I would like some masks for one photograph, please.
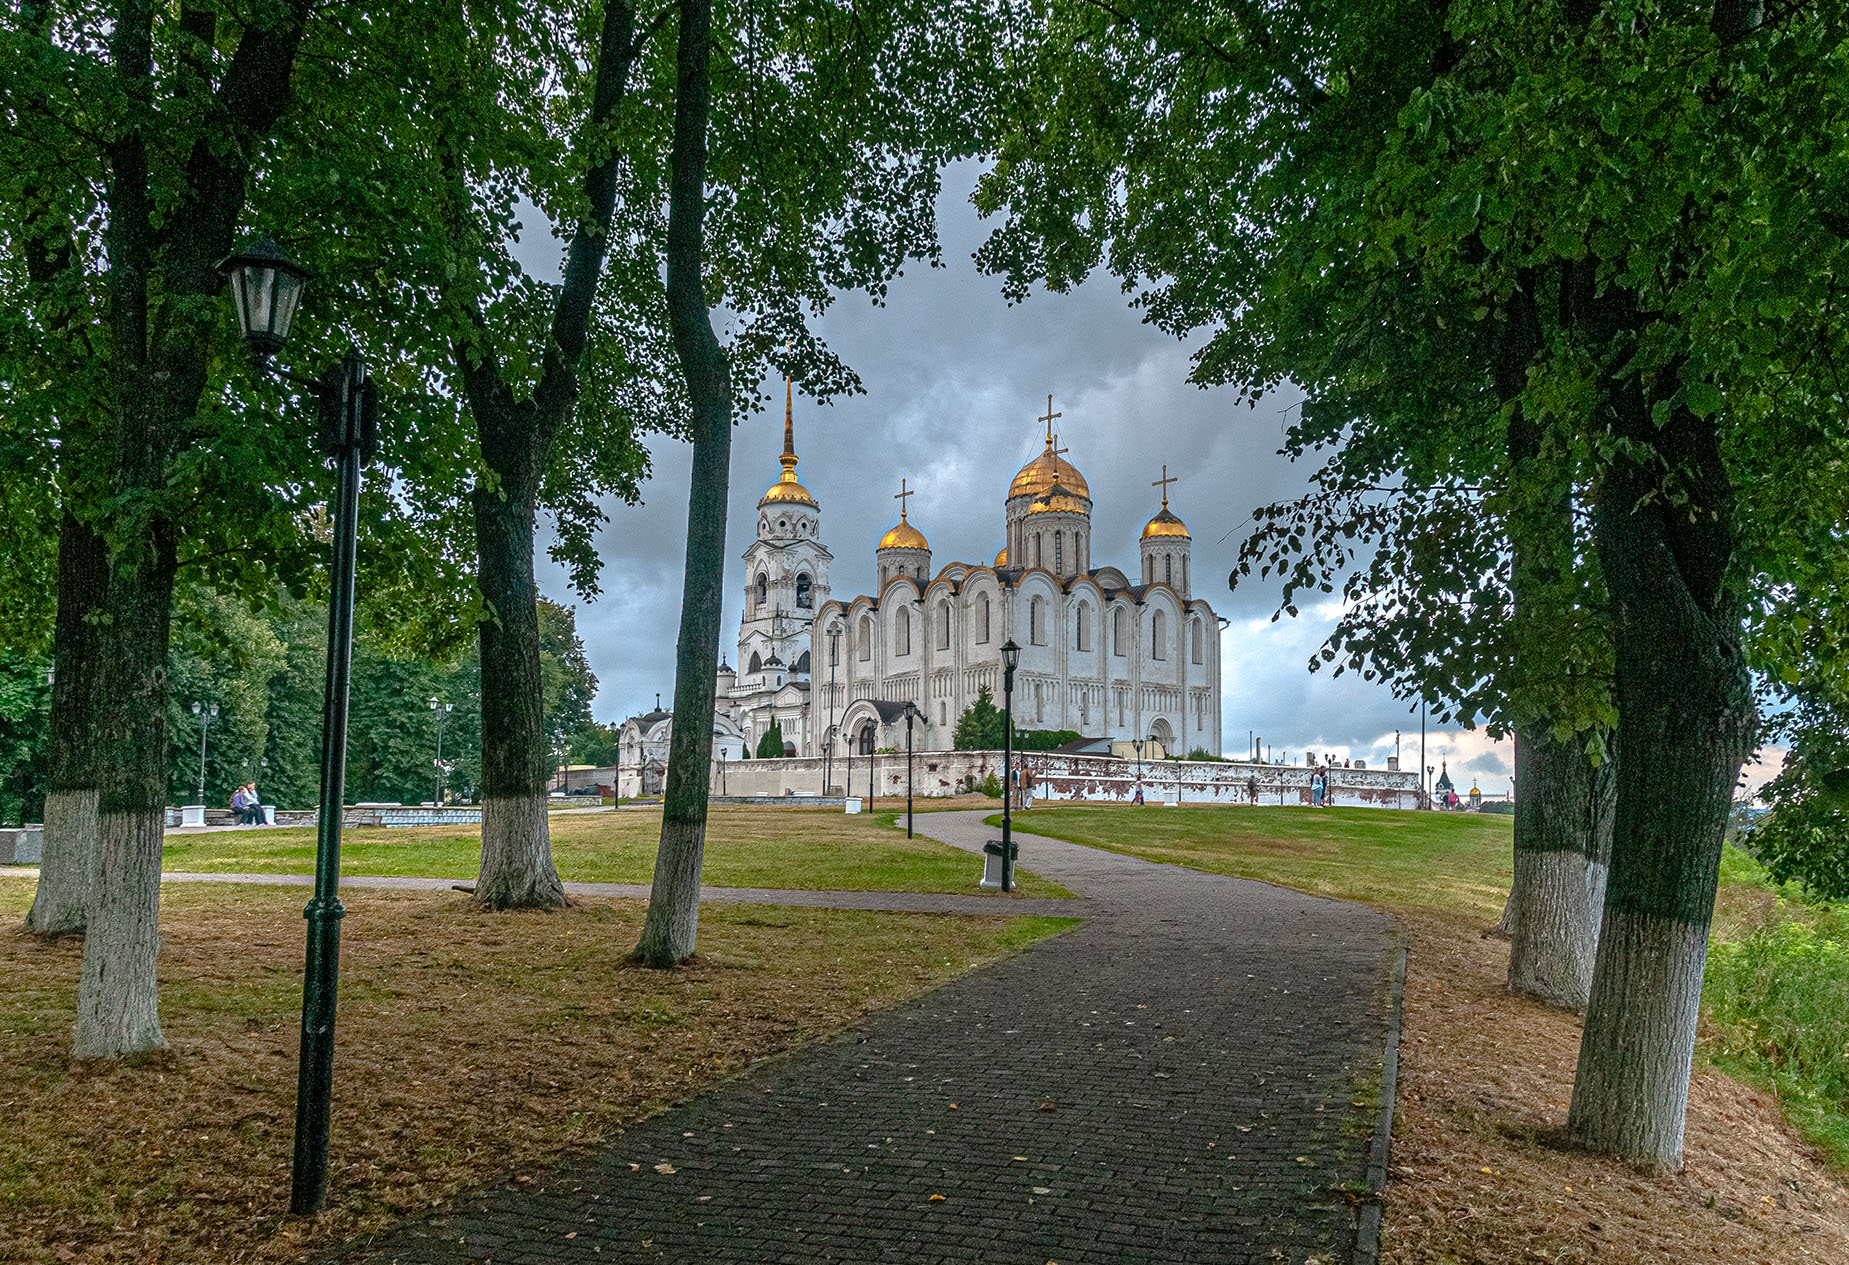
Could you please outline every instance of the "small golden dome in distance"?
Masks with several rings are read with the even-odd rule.
[[[1191,539],[1190,534],[1182,520],[1165,507],[1147,523],[1141,534],[1141,539],[1170,538]]]
[[[992,565],[995,568],[1002,568],[1007,566],[1007,550],[1005,546],[997,554]]]
[[[930,546],[925,536],[902,517],[901,521],[882,536],[877,547],[879,550],[892,549],[905,549],[928,550]]]

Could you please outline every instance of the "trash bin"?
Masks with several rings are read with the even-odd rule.
[[[985,843],[983,849],[985,856],[984,874],[979,886],[988,889],[1001,889],[1003,885],[1002,867],[1003,847],[999,840],[990,840]],[[1018,862],[1018,843],[1011,840],[1009,844],[1009,861]]]

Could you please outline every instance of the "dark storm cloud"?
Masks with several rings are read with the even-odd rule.
[[[1276,455],[1298,399],[1281,393],[1246,408],[1231,389],[1200,390],[1187,382],[1190,349],[1142,322],[1110,277],[1099,277],[1068,295],[1039,294],[1012,308],[969,260],[984,231],[967,201],[972,175],[952,172],[940,208],[945,268],[914,268],[894,284],[884,308],[847,295],[819,322],[820,333],[859,373],[867,392],[823,407],[797,394],[795,423],[801,478],[821,503],[822,539],[833,553],[832,594],[844,598],[867,590],[874,576],[873,544],[897,516],[900,477],[914,488],[910,518],[932,541],[934,563],[990,561],[1002,542],[1002,501],[1013,472],[1042,448],[1047,394],[1062,417],[1054,425],[1089,484],[1094,505],[1093,556],[1135,574],[1140,527],[1161,503],[1154,481],[1165,462],[1176,477],[1171,504],[1192,530],[1195,590],[1231,622],[1224,635],[1223,743],[1228,753],[1243,753],[1251,729],[1297,761],[1306,749],[1378,761],[1392,752],[1395,727],[1417,733],[1417,713],[1353,674],[1337,679],[1305,668],[1333,619],[1333,610],[1270,623],[1277,588],[1252,582],[1229,594],[1224,583],[1255,505],[1300,494],[1310,471]],[[578,609],[578,625],[600,684],[596,714],[613,721],[671,696],[681,588],[689,453],[686,444],[662,441],[653,450],[653,475],[639,507],[613,505],[601,541],[605,565],[602,596]],[[743,594],[740,554],[751,538],[756,500],[777,476],[782,424],[782,383],[766,384],[774,405],[740,421],[734,437],[723,652],[731,659]],[[556,277],[555,247],[529,231],[523,253]],[[570,602],[563,571],[541,559],[540,584],[546,594]],[[1478,734],[1461,738],[1471,751],[1506,770],[1507,759]],[[1486,776],[1486,791],[1507,788]]]

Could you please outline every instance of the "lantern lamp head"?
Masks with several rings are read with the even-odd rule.
[[[255,364],[263,363],[286,343],[297,306],[310,273],[265,236],[248,238],[241,249],[221,262],[220,271],[229,276],[241,335]]]
[[[1011,674],[1015,671],[1017,667],[1021,649],[1011,638],[1001,648],[1001,656],[1005,670]]]

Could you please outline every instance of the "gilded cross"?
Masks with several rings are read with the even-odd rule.
[[[1063,413],[1052,411],[1052,395],[1047,396],[1047,414],[1037,420],[1043,421],[1047,428],[1047,443],[1049,448],[1053,447],[1054,439],[1052,425],[1053,421],[1061,418]]]
[[[1162,487],[1163,505],[1164,510],[1168,505],[1168,496],[1167,485],[1179,481],[1177,477],[1168,476],[1166,471],[1165,463],[1162,467],[1163,478],[1152,482],[1152,486]]]
[[[902,485],[901,492],[895,495],[895,499],[901,499],[902,515],[903,520],[906,516],[908,508],[907,500],[911,495],[915,495],[915,491],[908,489],[906,480],[902,477]]]

